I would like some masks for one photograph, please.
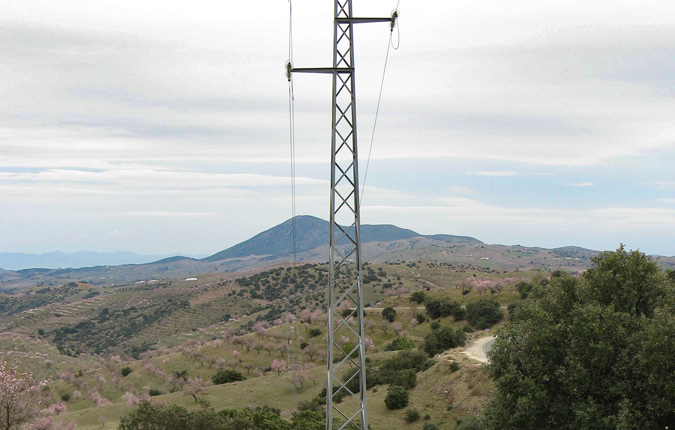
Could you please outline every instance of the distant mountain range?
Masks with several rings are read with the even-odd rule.
[[[0,270],[0,289],[8,290],[43,284],[51,285],[72,281],[84,281],[95,284],[120,285],[138,281],[154,279],[175,279],[194,276],[205,273],[242,271],[268,266],[288,264],[292,259],[292,220],[288,220],[241,243],[202,259],[185,256],[143,256],[131,253],[114,253],[126,258],[123,265],[114,265],[111,259],[91,261],[91,267],[59,269],[44,268],[15,270]],[[546,248],[486,244],[472,237],[439,234],[433,235],[422,235],[410,230],[391,225],[361,225],[363,259],[369,262],[400,262],[424,259],[442,264],[470,267],[480,267],[501,270],[547,270],[560,269],[572,271],[583,270],[591,266],[591,258],[600,252],[573,246],[551,249]],[[322,262],[328,261],[329,222],[312,216],[299,216],[295,218],[297,262]],[[675,257],[661,257],[658,262],[664,267],[675,268]],[[51,267],[70,266],[62,259],[60,263],[52,263]],[[33,266],[49,267],[43,261]],[[142,260],[131,265],[130,258]],[[18,265],[4,267],[0,259],[0,267],[6,269]],[[57,255],[66,256],[73,254],[52,253]]]
[[[30,268],[47,268],[51,269],[66,268],[75,268],[106,265],[139,264],[149,263],[169,256],[165,255],[142,255],[131,252],[120,251],[111,253],[83,251],[84,252],[66,253],[57,251],[55,252],[36,254],[14,253],[0,253],[0,268],[7,270],[18,270]]]

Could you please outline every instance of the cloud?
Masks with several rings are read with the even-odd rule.
[[[580,182],[582,183],[578,183],[570,184],[570,186],[577,187],[594,187],[595,185],[595,183],[591,182]]]

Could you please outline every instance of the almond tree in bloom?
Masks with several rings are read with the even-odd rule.
[[[34,415],[39,399],[40,390],[44,383],[37,385],[30,374],[18,371],[16,367],[8,364],[4,361],[0,361],[0,428],[4,430],[9,430],[21,427],[24,424],[31,420]]]
[[[280,374],[280,373],[286,369],[286,363],[284,360],[280,360],[274,359],[272,363],[272,368],[274,368],[277,372],[279,376]]]

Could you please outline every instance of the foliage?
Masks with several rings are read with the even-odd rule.
[[[14,366],[10,365],[3,361],[0,361],[0,425],[3,430],[9,430],[19,428],[32,419],[36,408],[41,386],[36,384],[31,375],[27,373],[21,372]]]
[[[429,356],[433,356],[448,349],[463,345],[466,337],[464,331],[461,329],[454,330],[447,326],[434,330],[425,337],[423,349]]]
[[[484,428],[481,422],[475,417],[470,417],[470,418],[463,420],[456,426],[455,430],[483,430]]]
[[[500,303],[491,298],[481,298],[468,304],[466,314],[467,320],[471,325],[480,329],[490,328],[493,325],[502,320],[504,315],[500,308]]]
[[[389,358],[383,361],[379,368],[379,375],[383,383],[391,384],[397,373],[403,371],[410,369],[414,370],[416,372],[424,371],[433,365],[433,363],[424,352],[420,351],[404,350]]]
[[[382,312],[382,317],[390,322],[394,322],[396,315],[396,310],[392,307],[385,307]]]
[[[397,337],[392,340],[392,342],[386,345],[385,348],[386,351],[395,351],[408,349],[412,349],[418,347],[415,341],[409,338],[402,336],[404,337]]]
[[[220,370],[211,378],[214,385],[218,385],[238,381],[242,381],[246,379],[243,374],[235,370],[227,369],[225,370]]]
[[[464,311],[459,303],[447,298],[435,299],[427,298],[425,305],[426,311],[431,319],[436,319],[444,317],[453,316],[456,320],[460,320],[464,319]]]
[[[121,375],[124,377],[128,376],[131,372],[132,374],[132,369],[129,367],[127,366],[120,369]]]
[[[406,410],[405,417],[405,421],[409,423],[415,422],[416,421],[420,419],[420,415],[418,410],[414,408],[410,408]]]
[[[622,245],[617,251],[603,253],[592,259],[594,266],[579,279],[566,275],[553,278],[550,285],[514,310],[516,318],[501,331],[492,349],[489,372],[497,387],[485,410],[485,423],[488,429],[528,429],[551,428],[568,429],[591,428],[600,430],[611,429],[662,429],[675,422],[675,363],[672,358],[675,354],[675,293],[653,259],[637,251],[626,252]]]
[[[420,304],[424,302],[426,298],[426,294],[422,291],[414,291],[410,296],[410,300],[413,302]]]
[[[439,430],[438,426],[436,424],[432,423],[425,423],[423,427],[423,430]]]
[[[394,410],[401,409],[407,406],[409,402],[409,397],[408,393],[405,388],[398,386],[394,385],[388,388],[387,394],[384,400],[385,405],[387,409]]]
[[[121,419],[118,430],[325,430],[325,420],[320,413],[312,411],[303,411],[292,414],[290,422],[280,417],[279,411],[263,407],[252,409],[215,411],[209,407],[198,410],[188,410],[180,406],[173,406],[153,405],[148,402],[144,402],[136,409]]]

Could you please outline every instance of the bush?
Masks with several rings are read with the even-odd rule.
[[[451,372],[452,373],[456,372],[460,367],[458,363],[454,361],[450,363],[449,368]]]
[[[467,320],[471,325],[480,329],[490,328],[493,325],[502,320],[504,315],[500,307],[500,303],[491,298],[482,298],[467,304]]]
[[[67,402],[71,399],[71,395],[68,393],[64,393],[61,395],[61,399],[65,402]]]
[[[244,374],[234,370],[228,369],[226,370],[221,370],[216,373],[212,378],[212,382],[216,385],[224,384],[226,383],[245,380]]]
[[[484,428],[480,421],[475,417],[471,417],[467,419],[457,423],[459,424],[456,426],[456,430],[483,430]]]
[[[124,377],[128,376],[132,371],[132,369],[128,366],[121,369],[121,375]]]
[[[434,321],[430,324],[430,328],[433,330],[436,330],[440,328],[440,323],[438,321]]]
[[[385,351],[394,351],[410,349],[416,348],[417,344],[412,339],[405,337],[397,337],[390,343],[385,346]]]
[[[390,322],[394,322],[396,315],[396,310],[392,307],[385,307],[382,312],[382,317]]]
[[[388,409],[392,410],[396,410],[401,409],[407,406],[409,402],[409,396],[407,391],[402,387],[394,385],[389,388],[386,396],[384,400],[385,405]]]
[[[406,369],[397,371],[390,375],[387,382],[392,385],[400,386],[407,390],[416,387],[417,372],[413,369]]]
[[[412,369],[416,372],[423,371],[429,368],[433,363],[424,352],[418,351],[404,350],[389,358],[382,362],[379,368],[379,375],[383,383],[392,384],[392,379],[397,378],[396,373],[405,370]]]
[[[417,322],[420,324],[424,323],[426,320],[426,316],[424,314],[420,313],[419,312],[416,316]]]
[[[311,337],[316,337],[321,335],[322,333],[322,331],[321,330],[317,328],[314,328],[309,331],[310,338]]]
[[[160,390],[153,388],[151,388],[148,393],[151,397],[156,396],[162,395],[163,394]]]
[[[409,423],[415,422],[416,421],[420,419],[420,415],[416,408],[410,408],[406,410],[405,417],[405,421]]]
[[[423,427],[423,430],[439,430],[438,426],[436,424],[430,423],[425,423]]]
[[[410,299],[411,301],[419,304],[424,302],[426,298],[426,294],[422,291],[416,291],[411,294]]]
[[[465,338],[465,334],[461,329],[453,330],[448,326],[435,330],[425,337],[423,350],[432,357],[435,355],[448,349],[463,345]]]
[[[441,299],[427,299],[425,302],[426,311],[431,319],[435,319],[452,315],[456,320],[460,320],[464,318],[464,311],[459,303],[447,298],[443,298]]]

